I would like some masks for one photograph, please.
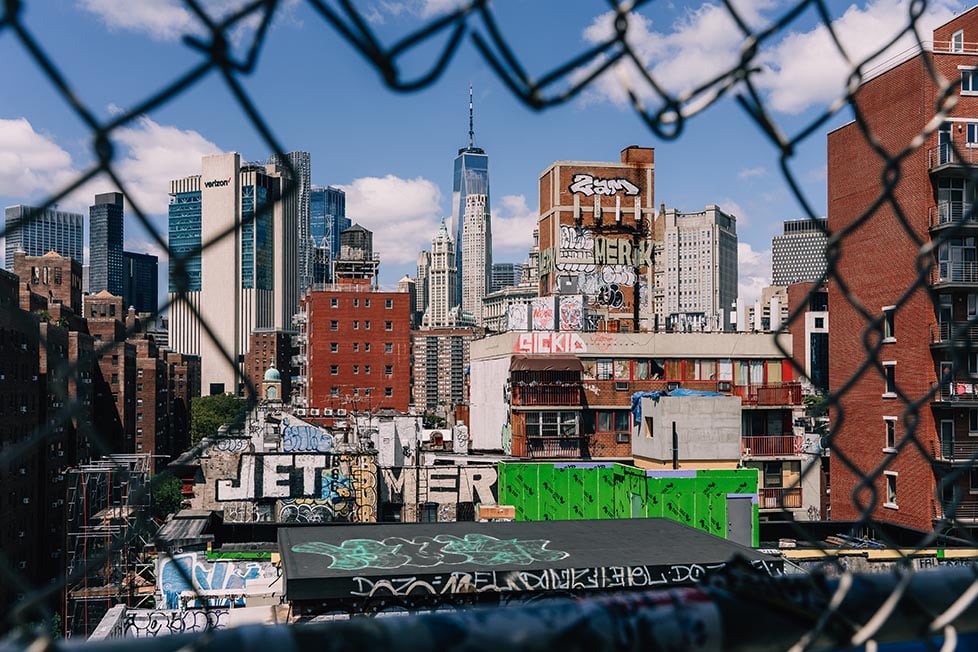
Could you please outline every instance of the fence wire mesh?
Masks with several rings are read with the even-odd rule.
[[[863,359],[849,378],[835,378],[825,403],[832,415],[832,433],[846,427],[846,396],[864,377],[888,378],[881,351],[889,334],[886,314],[860,301],[840,271],[840,257],[862,228],[889,215],[887,228],[899,231],[917,252],[914,279],[893,304],[896,311],[915,297],[925,296],[937,315],[942,307],[933,286],[939,248],[962,235],[976,216],[970,201],[952,227],[923,238],[897,196],[906,166],[939,129],[956,106],[960,80],[945,78],[926,55],[923,60],[927,76],[937,90],[932,113],[917,137],[896,147],[881,142],[858,99],[858,90],[886,50],[909,35],[923,51],[930,45],[919,24],[929,4],[922,0],[908,2],[905,27],[877,51],[861,60],[850,55],[835,32],[829,4],[818,0],[799,1],[759,31],[730,0],[722,4],[742,34],[740,52],[723,71],[688,91],[674,95],[653,75],[654,64],[626,38],[630,22],[647,1],[606,3],[615,14],[611,38],[566,56],[560,65],[537,73],[528,70],[498,22],[495,7],[486,0],[464,3],[387,45],[361,10],[350,0],[306,0],[321,23],[316,29],[331,30],[374,67],[382,83],[397,92],[420,91],[436,83],[465,44],[473,46],[505,87],[529,109],[539,112],[571,101],[617,64],[628,61],[639,74],[639,85],[626,88],[634,114],[657,139],[680,139],[688,122],[729,94],[779,154],[782,175],[805,216],[818,217],[790,164],[802,143],[823,137],[822,129],[841,111],[851,111],[859,132],[881,162],[882,175],[876,199],[829,235],[827,270],[821,281],[832,285],[832,302],[845,301],[859,317]],[[777,584],[748,579],[715,581],[704,593],[723,607],[724,615],[759,622],[742,611],[747,604],[787,623],[776,634],[742,631],[736,646],[753,649],[808,649],[829,643],[862,645],[877,638],[942,634],[953,644],[956,624],[974,609],[978,580],[972,570],[945,569],[934,584],[953,588],[955,594],[935,599],[927,578],[918,583],[910,563],[916,551],[941,546],[949,530],[975,544],[969,522],[955,516],[963,498],[943,488],[970,478],[978,453],[977,447],[942,475],[933,502],[941,512],[934,529],[913,545],[879,538],[896,551],[896,570],[879,580],[853,575],[832,557],[825,541],[810,541],[827,552],[828,561],[807,580]],[[23,18],[27,2],[5,0],[0,18],[0,40],[13,41],[36,63],[38,73],[88,128],[94,163],[24,219],[21,229],[98,175],[106,175],[127,198],[136,221],[168,255],[171,276],[179,290],[171,303],[157,307],[160,314],[180,303],[200,317],[187,295],[189,258],[233,235],[233,227],[186,254],[169,251],[167,238],[130,191],[112,140],[117,131],[190,91],[212,73],[222,81],[270,152],[280,156],[290,177],[295,173],[285,148],[243,82],[258,67],[270,24],[284,7],[280,0],[253,0],[218,20],[204,1],[183,1],[205,29],[183,37],[184,45],[200,54],[201,60],[126,110],[104,121],[83,102],[57,60],[47,53],[45,32],[30,29]],[[166,481],[170,471],[149,475],[134,456],[108,457],[118,453],[91,422],[91,409],[61,383],[54,413],[27,437],[5,442],[0,454],[0,469],[11,469],[69,425],[90,445],[91,459],[107,458],[98,468],[83,467],[81,482],[105,483],[107,495],[125,486],[132,509],[109,534],[101,531],[90,555],[51,584],[34,584],[0,549],[0,581],[20,597],[1,618],[15,646],[46,647],[63,596],[115,555],[132,554],[134,565],[159,528],[148,509],[154,488]],[[791,136],[782,132],[756,79],[763,72],[759,54],[805,12],[816,15],[850,70],[845,92]],[[861,478],[850,496],[857,518],[849,533],[856,536],[874,524],[883,480],[893,457],[883,455],[873,468],[866,468],[828,433],[832,462]],[[944,386],[955,380],[942,369],[928,394],[918,396],[893,386],[904,432],[893,445],[898,452],[914,450],[936,469],[942,455],[919,438],[919,424],[930,418]],[[359,624],[340,631],[352,641],[404,645],[412,639],[447,644],[442,636],[424,637],[409,626]],[[978,310],[944,334],[955,368],[968,369],[977,352],[971,329],[978,325]],[[507,625],[492,629],[477,617],[456,620],[494,642]],[[404,74],[402,61],[421,52],[430,59],[421,74]],[[211,635],[174,639],[167,649],[187,644],[207,648]],[[564,638],[543,626],[532,634],[553,639],[540,647],[557,647]],[[77,375],[75,365],[63,360],[51,373],[68,379]],[[800,306],[782,327],[783,333],[802,325],[805,310]],[[248,27],[248,47],[236,50],[234,32]],[[613,600],[610,605],[577,607],[633,613]],[[967,160],[955,144],[948,144],[947,160]],[[111,352],[112,342],[97,345],[95,355]],[[965,165],[968,182],[978,181],[977,171]],[[299,634],[288,645],[314,644]],[[201,322],[205,335],[217,343],[209,324]],[[804,375],[803,361],[794,360],[796,372]],[[797,528],[797,539],[807,539],[807,529]],[[230,351],[223,352],[228,365],[236,365]],[[676,610],[685,598],[671,597]]]

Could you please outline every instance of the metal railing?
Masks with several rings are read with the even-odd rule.
[[[783,383],[771,385],[738,385],[733,388],[733,395],[739,396],[745,405],[760,406],[794,406],[802,404],[802,388],[800,383]]]
[[[760,509],[767,509],[775,508],[782,509],[794,509],[802,507],[802,492],[800,487],[785,487],[779,488],[767,487],[759,488],[760,496]]]
[[[952,438],[941,437],[939,455],[940,459],[947,461],[954,461],[967,462],[978,459],[978,432],[973,437],[967,436],[956,436]]]
[[[978,342],[978,323],[967,321],[938,322],[933,342],[938,343],[956,342],[965,345],[974,342]]]
[[[947,165],[970,165],[978,163],[978,148],[972,147],[969,144],[963,143],[944,143],[934,148],[928,149],[928,169],[932,170]]]
[[[978,262],[950,262],[942,261],[935,264],[932,274],[933,278],[932,283],[936,284],[943,283],[953,283],[974,284],[978,283]]]
[[[803,438],[795,435],[749,435],[742,437],[742,456],[749,457],[791,456],[801,454]]]
[[[589,457],[588,446],[589,437],[585,435],[572,435],[570,436],[537,436],[525,438],[525,456],[530,458],[545,459],[585,459]],[[515,447],[516,438],[514,436],[514,455],[516,454]]]
[[[553,385],[521,385],[517,384],[512,387],[512,407],[565,406],[581,406],[581,386]]]
[[[975,206],[971,202],[951,201],[944,201],[937,204],[929,209],[929,222],[932,227],[948,224],[965,224],[972,225],[978,222],[978,215],[975,214]]]

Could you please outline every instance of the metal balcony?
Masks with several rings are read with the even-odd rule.
[[[803,438],[792,435],[770,435],[766,436],[742,436],[742,456],[747,457],[771,457],[801,455]]]
[[[978,225],[978,216],[975,215],[975,208],[970,202],[960,202],[944,201],[937,204],[929,209],[929,223],[931,228],[952,224],[960,224],[965,223],[972,226]]]
[[[939,343],[944,344],[953,343],[957,345],[973,345],[978,343],[978,323],[970,321],[963,321],[939,322],[936,328],[932,333],[932,343]]]
[[[928,169],[931,173],[978,164],[978,148],[972,148],[963,143],[955,144],[945,143],[928,150]]]
[[[952,502],[942,505],[935,502],[934,507],[935,519],[942,519],[964,521],[974,521],[978,520],[978,501],[968,500],[970,501],[962,501],[955,504]]]
[[[975,437],[964,436],[951,438],[941,437],[940,442],[939,460],[952,462],[971,462],[978,459],[978,433]]]
[[[542,406],[571,406],[580,407],[582,402],[580,386],[551,384],[523,385],[516,384],[512,388],[512,399],[511,403],[513,407]]]
[[[585,459],[589,457],[588,448],[588,435],[574,435],[572,436],[541,436],[525,438],[525,456],[533,458],[549,459],[553,458],[564,459]]]
[[[774,385],[738,385],[733,388],[733,395],[741,397],[743,405],[760,406],[793,406],[802,404],[802,389],[800,383],[782,383]]]
[[[760,509],[793,509],[802,507],[802,493],[800,487],[784,488],[773,488],[765,487],[759,489],[760,497]]]
[[[932,400],[935,402],[946,403],[954,403],[967,402],[971,404],[978,403],[978,387],[975,383],[962,381],[949,382],[941,383]]]

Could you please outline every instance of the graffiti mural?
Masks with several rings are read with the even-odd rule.
[[[624,298],[624,294],[618,284],[601,285],[596,298],[596,302],[600,305],[615,309],[619,309],[625,306]]]
[[[277,568],[269,562],[246,560],[207,560],[203,553],[187,553],[160,558],[157,563],[157,590],[163,597],[165,609],[177,609],[181,607],[181,593],[188,591],[227,591],[228,597],[213,596],[185,599],[187,607],[215,606],[220,607],[245,606],[244,590],[250,580],[262,580],[262,585],[267,588],[278,578]]]
[[[341,490],[344,485],[343,477],[351,478],[350,467],[352,460],[371,455],[323,453],[255,453],[240,455],[237,478],[216,480],[215,493],[217,501],[229,501],[269,499],[286,500],[301,498],[331,498],[331,489]]]
[[[579,295],[571,296],[559,296],[559,327],[561,331],[581,331],[583,328],[584,315],[583,298]]]
[[[151,638],[157,636],[206,631],[214,629],[223,629],[228,626],[229,614],[228,609],[209,609],[205,610],[163,611],[158,610],[148,611],[127,611],[125,618],[124,631],[126,638]]]
[[[526,331],[529,327],[529,306],[524,303],[514,303],[507,306],[507,314],[508,330],[513,331]]]
[[[328,452],[333,450],[334,442],[332,436],[322,429],[305,423],[291,424],[288,418],[282,418],[282,450],[286,452],[300,451],[321,452]]]
[[[381,494],[383,503],[414,504],[424,502],[432,502],[442,505],[476,502],[486,504],[496,504],[498,473],[495,466],[437,466],[433,467],[387,467],[381,469],[382,489]]]
[[[616,195],[620,192],[627,196],[639,195],[640,189],[628,180],[623,178],[601,178],[585,173],[579,173],[574,175],[568,190],[574,194],[581,194],[589,197],[593,195],[608,196]]]
[[[301,499],[281,500],[277,521],[285,523],[326,523],[344,519],[343,515],[339,515],[335,512],[331,503],[327,501],[318,499]]]
[[[532,313],[531,330],[554,330],[555,326],[555,322],[554,301],[552,297],[541,297],[533,300],[532,305]]]
[[[347,462],[350,468],[350,473],[353,481],[352,486],[356,503],[354,520],[358,522],[376,522],[377,518],[378,489],[377,468],[375,458],[371,456],[357,455],[359,456],[348,456]]]
[[[511,565],[527,565],[536,561],[550,562],[562,560],[569,556],[567,552],[545,549],[550,541],[539,539],[535,540],[501,539],[480,533],[472,533],[459,537],[451,535],[421,536],[409,540],[398,537],[390,537],[382,540],[366,539],[352,539],[344,541],[338,546],[323,542],[311,542],[293,546],[291,551],[332,557],[329,569],[356,570],[368,568],[383,569],[394,569],[408,566],[426,568],[442,565],[475,564],[488,566]]]
[[[517,336],[514,348],[515,353],[545,354],[558,353],[587,353],[587,347],[581,336],[574,332],[562,333],[538,332],[522,333]]]

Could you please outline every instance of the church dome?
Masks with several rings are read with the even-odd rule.
[[[264,377],[264,381],[269,382],[269,381],[276,382],[282,381],[281,380],[280,372],[276,368],[272,367],[265,372]]]

